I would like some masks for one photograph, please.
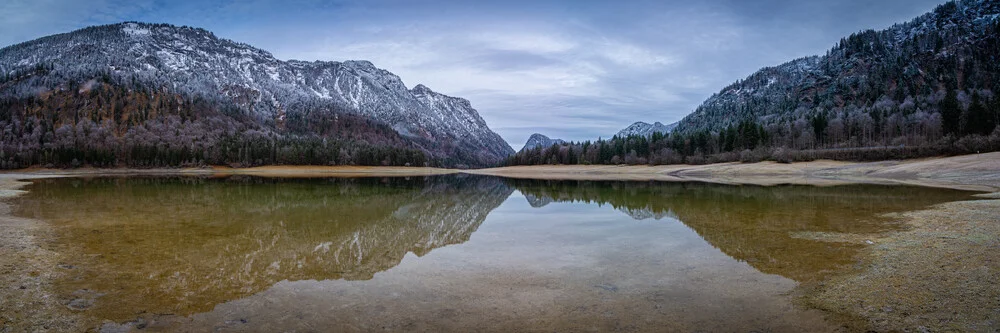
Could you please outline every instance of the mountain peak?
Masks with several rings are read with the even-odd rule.
[[[422,84],[418,84],[411,89],[414,93],[434,93],[434,91]]]
[[[528,138],[531,139],[550,139],[547,136],[539,133],[534,133]]]
[[[533,133],[529,138],[524,146],[521,150],[533,149],[537,147],[547,148],[555,144],[560,145],[566,143],[564,140],[558,139],[551,139],[543,134],[537,133]]]
[[[371,69],[375,70],[379,69],[371,62],[366,60],[349,60],[341,62],[343,65],[354,68]]]
[[[639,135],[648,137],[657,132],[666,134],[671,132],[675,128],[677,123],[674,123],[669,125],[665,125],[660,122],[656,122],[652,124],[640,121],[637,121],[617,133],[616,136],[621,137],[625,137],[635,135]]]
[[[99,30],[106,29],[116,29],[133,38],[146,37],[156,35],[186,35],[197,36],[212,40],[220,40],[212,32],[202,28],[191,27],[187,26],[176,26],[171,24],[161,23],[151,23],[131,21],[124,22],[100,26],[95,26],[81,29],[70,33],[72,34],[93,29]],[[226,40],[233,43],[232,41]]]

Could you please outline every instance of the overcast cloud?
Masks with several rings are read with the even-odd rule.
[[[224,37],[266,49],[282,60],[367,60],[400,76],[409,88],[421,83],[438,92],[469,99],[493,129],[518,150],[530,134],[540,132],[554,138],[581,140],[606,137],[636,121],[671,123],[681,119],[713,93],[765,66],[772,66],[800,57],[824,53],[842,37],[863,29],[882,29],[932,10],[942,0],[750,1],[729,0],[689,1],[412,1],[408,0],[336,1],[289,0],[277,1],[231,1],[7,0],[0,4],[0,45],[8,45],[89,26],[130,20],[202,27]]]

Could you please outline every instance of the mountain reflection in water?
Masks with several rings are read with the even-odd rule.
[[[553,202],[577,202],[609,205],[637,220],[675,218],[696,231],[702,238],[734,259],[747,262],[762,272],[781,275],[800,282],[818,279],[853,261],[860,244],[827,242],[795,237],[804,233],[834,233],[865,234],[886,231],[897,227],[886,214],[913,210],[943,202],[972,199],[968,192],[944,189],[903,186],[857,185],[824,187],[806,186],[739,186],[696,183],[562,181],[508,180],[525,196],[532,207],[542,207]]]
[[[210,310],[217,303],[254,294],[282,280],[370,279],[376,273],[396,266],[408,251],[421,256],[438,247],[465,242],[489,214],[513,192],[500,179],[483,177],[371,178],[308,180],[279,180],[245,177],[218,179],[184,178],[130,178],[59,179],[41,180],[30,187],[30,195],[20,200],[15,214],[48,221],[56,225],[59,251],[66,254],[65,263],[78,267],[57,283],[62,295],[72,300],[84,290],[115,302],[95,302],[90,311],[107,318],[123,320],[142,312],[186,314]]]
[[[969,199],[969,192],[895,186],[738,186],[684,183],[514,180],[480,176],[452,175],[431,177],[307,179],[144,177],[37,180],[17,202],[15,214],[51,222],[56,235],[47,246],[61,254],[67,268],[54,283],[57,295],[97,320],[128,321],[144,314],[194,315],[211,323],[224,313],[247,311],[281,324],[274,307],[261,307],[273,300],[281,309],[308,306],[334,309],[341,302],[358,305],[357,311],[397,309],[397,314],[436,313],[460,306],[517,326],[530,311],[552,312],[537,327],[558,329],[596,327],[613,322],[596,315],[624,311],[640,317],[663,316],[643,324],[662,328],[665,320],[681,330],[711,323],[723,331],[771,322],[791,305],[783,294],[795,283],[759,272],[810,282],[853,264],[861,244],[816,241],[798,236],[817,232],[865,234],[897,228],[884,214],[917,209],[940,202]],[[712,323],[719,314],[704,309],[732,312],[752,305],[759,305],[731,322]],[[433,250],[456,244],[464,245],[424,258],[405,261],[408,252],[423,258]],[[819,326],[782,319],[778,327],[805,329]],[[356,317],[326,324],[370,328]],[[690,308],[701,312],[679,321],[676,316]],[[461,329],[477,326],[433,325],[417,327]],[[526,199],[507,200],[516,189]],[[371,303],[365,305],[344,298],[352,296]],[[397,319],[414,325],[412,314]],[[498,304],[481,303],[481,299],[499,299]],[[723,299],[735,308],[718,308]],[[606,212],[605,204],[623,213]],[[275,330],[289,329],[276,323]]]

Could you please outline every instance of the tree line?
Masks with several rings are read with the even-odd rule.
[[[594,141],[572,142],[523,150],[505,161],[506,165],[572,164],[699,164],[720,162],[773,160],[781,162],[804,161],[823,158],[850,160],[876,160],[995,151],[1000,150],[1000,99],[987,92],[966,93],[950,90],[943,93],[936,113],[916,112],[908,99],[899,105],[883,105],[867,110],[855,109],[838,112],[819,112],[785,124],[765,126],[750,119],[746,119],[717,131],[703,130],[669,133],[655,133],[650,137],[635,135]]]
[[[436,165],[426,152],[411,144],[388,126],[370,119],[346,113],[325,112],[312,115],[293,114],[274,121],[277,125],[273,128],[258,125],[240,108],[201,98],[169,93],[164,89],[152,89],[136,86],[111,84],[98,78],[84,83],[71,81],[56,88],[23,98],[0,98],[0,168],[20,168],[32,166],[63,167],[93,166],[98,167],[164,167],[213,165],[250,166],[279,164],[300,165],[330,165],[415,166]],[[316,123],[324,127],[322,131],[313,131]]]

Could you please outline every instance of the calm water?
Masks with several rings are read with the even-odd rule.
[[[17,202],[15,214],[49,221],[57,235],[48,246],[63,255],[64,276],[53,285],[68,307],[96,322],[141,323],[147,330],[232,331],[807,331],[837,329],[837,323],[794,303],[794,287],[853,267],[861,245],[815,241],[802,236],[817,232],[868,233],[900,228],[883,214],[913,210],[942,202],[969,199],[969,192],[909,187],[869,186],[808,187],[802,186],[767,187],[641,182],[526,181],[474,176],[443,176],[422,178],[293,179],[231,178],[110,178],[37,180]]]

